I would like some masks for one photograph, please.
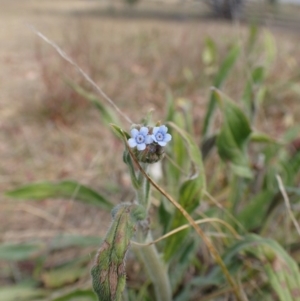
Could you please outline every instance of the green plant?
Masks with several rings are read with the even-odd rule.
[[[298,135],[295,129],[275,138],[259,130],[259,113],[269,87],[266,79],[269,73],[273,55],[268,50],[270,39],[266,36],[265,64],[257,66],[253,58],[261,53],[256,30],[252,27],[245,53],[245,71],[246,77],[240,102],[235,102],[220,90],[233,71],[234,65],[240,57],[241,46],[234,45],[220,64],[214,78],[203,127],[201,139],[195,135],[190,105],[188,100],[177,102],[168,94],[165,122],[173,139],[166,145],[170,139],[164,127],[151,121],[151,116],[142,119],[138,125],[132,125],[130,136],[112,110],[100,101],[97,96],[72,83],[70,87],[94,104],[101,114],[103,121],[124,144],[123,160],[127,167],[136,196],[135,203],[122,203],[113,208],[111,226],[102,242],[92,270],[94,288],[100,300],[174,300],[178,301],[199,300],[221,300],[226,295],[239,300],[299,300],[298,288],[300,284],[299,259],[296,255],[299,250],[299,236],[293,224],[297,220],[298,212],[289,210],[286,218],[282,193],[291,207],[298,202],[299,190],[296,186],[299,179],[300,155],[298,151],[291,152],[287,147]],[[6,193],[9,197],[40,200],[49,197],[70,197],[110,211],[114,205],[93,189],[71,181],[55,183],[46,182],[31,184]],[[59,277],[62,285],[74,281],[74,277],[86,276],[88,258],[83,256],[68,262],[43,276],[48,286],[55,289]],[[21,245],[5,245],[0,247],[0,257],[14,262],[35,256],[40,264],[45,259],[44,246],[38,242]],[[0,290],[0,294],[6,300],[22,300],[40,298],[48,294],[44,289],[33,289],[36,281],[16,288],[15,294],[8,290]],[[72,300],[95,300],[90,283],[86,286],[76,287],[66,292],[62,290],[59,297],[50,294],[49,299],[53,301]],[[125,285],[125,260],[130,248],[130,242],[135,255],[133,261],[141,263],[135,285]],[[62,240],[52,244],[53,248],[63,248],[67,245],[89,245],[94,247],[99,238],[74,237],[64,236]],[[164,174],[159,184],[150,176],[149,166],[158,160]],[[214,52],[206,57],[215,58],[216,47],[212,46],[214,42],[208,38],[206,52]],[[277,230],[280,220],[285,218],[289,234]],[[218,126],[213,123],[217,118],[221,119]],[[278,178],[284,183],[283,188],[278,184]],[[209,64],[216,64],[214,60],[209,60]],[[164,137],[156,137],[157,132]]]

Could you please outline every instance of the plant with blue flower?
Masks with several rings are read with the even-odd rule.
[[[138,125],[134,125],[131,131],[131,138],[128,139],[128,145],[132,148],[135,155],[139,162],[148,163],[153,163],[157,162],[163,158],[164,152],[164,148],[167,144],[173,137],[168,133],[167,134],[168,128],[164,125],[153,127],[147,127]]]
[[[166,146],[166,145],[172,138],[172,137],[168,132],[167,134],[168,129],[165,125],[161,125],[161,126],[153,128],[153,133],[151,136],[153,140],[161,146]]]
[[[133,138],[128,139],[128,143],[131,148],[138,147],[136,148],[140,151],[145,150],[147,144],[151,144],[153,141],[152,137],[149,134],[148,136],[149,130],[147,127],[141,127],[139,130],[135,128],[134,127],[131,131],[131,137]]]

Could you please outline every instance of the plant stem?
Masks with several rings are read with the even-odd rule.
[[[147,212],[148,212],[149,206],[149,199],[150,193],[149,189],[150,189],[149,183],[148,181],[142,172],[139,172],[138,176],[137,177],[139,183],[139,187],[140,188],[136,189],[136,195],[138,203],[144,207],[146,211]],[[147,174],[148,168],[148,164],[145,163],[141,163],[143,169]]]
[[[149,246],[143,247],[138,250],[140,256],[146,269],[150,279],[154,287],[156,301],[172,301],[172,295],[170,283],[167,268],[165,264],[159,254],[154,244]],[[136,192],[137,201],[148,211],[149,207],[149,184],[147,179],[141,171],[138,176],[138,180],[140,184],[140,188]],[[145,231],[142,225],[140,225],[137,234],[137,240],[142,243],[146,243],[153,240],[152,235],[150,230]],[[143,168],[146,172],[148,164],[143,164]]]
[[[145,267],[154,287],[156,299],[156,301],[172,301],[172,295],[171,288],[166,266],[159,255],[155,245],[149,245],[151,246],[142,247],[138,250]],[[144,233],[143,235],[141,228],[138,232],[138,241],[146,243],[152,241],[152,236],[150,232],[148,234],[146,239],[147,240],[143,239]]]
[[[127,144],[126,144],[128,150],[132,157],[134,161],[137,165],[140,171],[154,187],[172,203],[183,215],[195,230],[202,239],[210,251],[212,256],[219,265],[224,275],[229,283],[232,287],[234,293],[238,301],[243,301],[244,299],[241,294],[239,286],[232,277],[229,272],[226,266],[218,252],[214,246],[209,239],[185,209],[178,203],[174,199],[149,177],[140,164],[137,160]]]

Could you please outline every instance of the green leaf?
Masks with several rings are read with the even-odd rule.
[[[216,144],[218,148],[218,153],[222,160],[231,162],[237,166],[241,165],[242,166],[246,165],[247,161],[247,160],[241,149],[237,144],[232,132],[231,133],[230,127],[226,124],[224,124],[217,138]]]
[[[202,140],[201,145],[201,150],[203,161],[205,161],[205,160],[211,152],[214,147],[215,147],[217,135],[214,134],[214,135],[208,137]]]
[[[99,99],[96,95],[87,91],[80,86],[75,83],[71,81],[67,81],[67,84],[77,93],[89,101],[98,109],[101,114],[102,120],[107,124],[114,123],[119,124],[119,120],[115,114],[109,107],[104,105]]]
[[[114,124],[110,124],[110,125],[112,128],[115,134],[123,141],[124,141],[125,137],[124,139],[124,134],[127,140],[128,138],[129,140],[130,136],[127,132],[123,131],[123,129],[118,126]]]
[[[58,250],[67,248],[72,247],[81,247],[98,246],[102,240],[101,238],[93,236],[87,236],[77,235],[66,233],[61,233],[61,234],[55,237],[51,240],[51,247],[50,245],[51,250]]]
[[[129,172],[131,179],[132,184],[137,190],[140,186],[140,184],[137,178],[135,170],[130,153],[129,152],[126,148],[125,151],[123,153],[123,159],[124,163],[128,166]]]
[[[175,112],[175,108],[174,99],[172,94],[168,89],[166,97],[167,100],[166,105],[166,112],[167,112],[165,120],[168,121],[173,121],[174,116]]]
[[[136,223],[141,220],[145,219],[146,215],[145,208],[140,205],[136,205],[129,203],[122,203],[115,207],[112,212],[113,221],[98,251],[91,271],[93,287],[96,294],[101,301],[121,300],[122,293],[125,288],[126,283],[125,268],[125,263],[124,263],[128,247],[136,229]],[[111,296],[115,296],[112,300]]]
[[[219,88],[222,84],[226,78],[229,72],[234,65],[240,53],[240,46],[238,45],[234,45],[236,46],[233,46],[225,58],[223,62],[215,79],[214,83],[214,87]]]
[[[257,99],[256,93],[258,90],[264,79],[265,71],[264,67],[260,66],[257,66],[252,72],[250,78],[247,83],[245,89],[242,99],[244,103],[247,110],[248,116],[252,118],[252,117],[255,113],[256,103],[256,97]]]
[[[249,134],[250,136],[252,130],[251,129],[249,122],[247,118],[243,112],[234,102],[227,98],[222,98],[224,99],[219,98],[221,101],[221,108],[223,112],[224,118],[224,123],[229,129],[236,143],[239,147],[243,146],[246,140],[247,141],[248,139]]]
[[[55,182],[41,182],[29,184],[7,192],[6,193],[7,196],[12,197],[16,199],[31,200],[42,200],[48,198],[70,198],[76,200],[99,207],[106,210],[111,210],[113,206],[112,203],[107,200],[101,195],[97,192],[86,186],[74,181],[67,181]]]
[[[227,77],[230,71],[234,65],[239,55],[240,51],[240,47],[238,46],[234,46],[230,51],[224,60],[218,72],[214,81],[214,87],[219,89],[222,85]],[[208,134],[209,126],[211,122],[212,116],[214,112],[216,104],[216,94],[212,91],[209,102],[207,111],[204,120],[203,130],[202,133],[205,138]]]
[[[182,180],[182,171],[188,164],[189,159],[186,153],[186,150],[184,142],[180,134],[172,129],[170,129],[170,133],[172,136],[172,143],[170,143],[170,152],[172,159],[176,164],[169,164],[171,163],[166,164],[166,174],[168,174],[169,192],[174,195],[178,190],[177,182],[178,183]],[[176,112],[173,117],[174,123],[179,127],[184,128],[185,124],[185,119],[182,113]]]
[[[258,39],[258,27],[256,25],[252,24],[249,29],[249,35],[247,43],[247,49],[248,53],[250,53],[254,47]]]
[[[172,218],[173,208],[170,207],[170,205],[169,201],[162,197],[158,210],[158,215],[160,226],[162,229],[162,233],[167,233],[168,229],[169,226]]]
[[[265,74],[265,70],[263,66],[259,66],[255,68],[252,73],[252,79],[253,83],[257,85],[258,84],[259,84],[264,80]]]
[[[63,294],[62,293],[60,297],[57,297],[50,300],[52,301],[96,301],[97,299],[93,291],[91,290],[83,290],[77,289],[77,290]]]
[[[190,159],[193,165],[194,175],[192,176],[197,176],[202,179],[201,180],[202,189],[205,190],[206,185],[205,176],[205,171],[203,165],[201,153],[199,149],[199,148],[190,135],[175,124],[176,123],[170,122],[167,123],[182,137],[185,142],[187,146],[188,156]]]
[[[275,241],[271,239],[261,237],[253,234],[250,234],[245,236],[242,240],[233,245],[231,248],[227,249],[226,253],[224,256],[224,261],[227,265],[231,262],[235,262],[239,253],[247,251],[257,258],[261,260],[261,264],[268,276],[268,280],[273,289],[277,294],[281,301],[299,301],[300,297],[297,291],[300,286],[300,273],[298,265],[288,253]]]
[[[287,143],[291,142],[299,137],[300,129],[300,124],[298,124],[296,125],[291,127],[287,129],[285,133],[284,134],[284,138],[283,138],[286,143]]]
[[[277,140],[271,137],[267,134],[259,132],[251,132],[250,138],[251,142],[262,143],[267,143],[280,144]]]
[[[20,244],[4,244],[0,245],[0,260],[8,260],[17,261],[26,260],[38,254],[43,250],[43,246],[42,244],[32,243],[24,243]],[[0,300],[2,300],[1,297]]]
[[[31,286],[25,285],[13,285],[15,286],[1,287],[0,290],[0,300],[7,301],[30,301],[39,299],[42,297],[46,296],[46,292],[40,289],[37,289]]]
[[[198,147],[190,135],[181,129],[176,125],[170,122],[169,123],[171,126],[181,137],[185,141],[187,148],[188,153],[188,157],[191,161],[193,174],[191,178],[187,180],[180,186],[178,202],[183,206],[188,213],[192,213],[198,206],[200,202],[202,195],[206,185],[205,174],[202,161],[201,153]],[[182,231],[170,237],[166,241],[166,246],[164,252],[165,260],[167,261],[171,259],[171,258],[181,246],[181,244],[189,231],[190,230],[185,230],[187,231]],[[174,215],[170,230],[174,229],[187,222],[186,221],[185,217],[177,210]]]
[[[181,204],[188,213],[192,213],[199,205],[202,191],[201,180],[202,179],[198,178],[188,180],[183,183],[180,189],[178,202]],[[166,244],[164,252],[165,261],[169,261],[176,252],[183,247],[183,242],[188,235],[190,228],[179,232],[175,234],[166,239]],[[182,213],[177,210],[173,217],[173,221],[171,226],[171,230],[172,230],[186,223],[186,218],[182,214]]]
[[[41,276],[43,282],[46,288],[49,288],[56,289],[63,286],[74,283],[76,281],[88,273],[88,270],[84,267],[76,266],[78,265],[72,266],[68,265],[66,266],[51,270],[52,271],[43,272]]]
[[[249,166],[246,166],[249,164],[245,163],[247,165],[240,165],[232,164],[231,162],[230,167],[234,174],[240,177],[245,178],[251,179],[253,177],[253,173]]]
[[[297,152],[297,153],[289,158],[285,161],[281,162],[281,164],[286,174],[285,184],[290,186],[295,185],[298,183],[294,181],[297,180],[297,177],[295,176],[299,175],[300,165],[300,152]]]
[[[251,128],[249,122],[247,118],[239,107],[233,102],[229,99],[221,96],[219,92],[215,90],[214,92],[215,96],[219,103],[223,113],[224,119],[220,132],[217,138],[216,144],[218,148],[218,152],[222,160],[230,162],[233,172],[238,175],[244,177],[251,177],[252,173],[249,167],[248,159],[245,147],[251,133]]]
[[[237,216],[237,220],[244,226],[246,230],[252,230],[261,226],[264,221],[265,221],[267,212],[270,204],[273,200],[274,192],[266,190],[261,192],[248,201],[246,205],[244,206],[242,210]]]
[[[264,43],[266,54],[266,62],[269,66],[274,61],[276,57],[276,53],[277,49],[275,40],[273,35],[272,35],[270,31],[265,30],[264,33]]]
[[[181,247],[179,251],[176,255],[177,255],[171,263],[169,269],[170,280],[172,288],[172,291],[176,291],[181,284],[186,274],[187,270],[191,267],[192,261],[195,257],[199,246],[198,242],[196,239],[192,238],[187,241],[187,243],[181,245]]]
[[[209,37],[205,39],[205,45],[202,54],[202,60],[206,65],[210,65],[216,62],[217,54],[217,50],[215,42]]]

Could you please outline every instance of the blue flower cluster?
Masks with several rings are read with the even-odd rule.
[[[139,130],[135,128],[131,130],[131,137],[133,138],[128,139],[128,143],[131,148],[138,147],[136,148],[140,151],[145,150],[146,146],[146,145],[154,143],[159,145],[163,147],[164,146],[172,139],[172,136],[168,133],[168,129],[165,125],[161,125],[161,126],[150,129],[150,134],[149,132],[149,128],[147,127],[141,127]]]

